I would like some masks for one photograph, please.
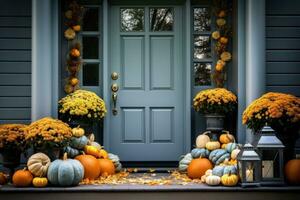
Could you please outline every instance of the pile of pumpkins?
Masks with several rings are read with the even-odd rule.
[[[36,153],[29,157],[26,169],[17,170],[12,177],[12,183],[17,187],[25,187],[33,185],[35,187],[46,187],[49,183],[53,186],[76,186],[84,179],[95,179],[99,177],[106,177],[115,173],[121,170],[122,166],[117,155],[111,154],[104,150],[100,144],[94,141],[94,135],[92,134],[88,137],[84,135],[84,130],[78,127],[71,130],[73,135],[69,146],[64,149],[64,155],[62,159],[57,159],[51,162],[50,158],[45,153]]]
[[[192,179],[201,179],[201,182],[214,186],[216,185],[233,186],[237,185],[239,179],[237,173],[237,156],[240,151],[239,147],[241,146],[235,143],[235,137],[227,131],[223,131],[219,138],[211,138],[208,136],[208,132],[201,134],[196,138],[196,147],[189,153],[183,156],[179,163],[179,171],[184,172]]]

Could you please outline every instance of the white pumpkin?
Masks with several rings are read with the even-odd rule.
[[[28,159],[27,164],[28,170],[35,176],[40,177],[44,177],[47,175],[47,171],[49,166],[51,162],[50,158],[45,154],[43,153],[37,153],[35,154],[34,154]]]
[[[205,135],[209,132],[204,132],[204,133],[197,136],[196,141],[196,147],[199,148],[204,148],[206,147],[206,143],[210,142],[210,140],[209,136]]]
[[[206,176],[208,176],[212,175],[212,169],[208,169],[205,173]]]
[[[234,149],[231,153],[231,158],[232,160],[236,160],[238,153],[239,155],[240,149]]]
[[[221,178],[219,176],[213,175],[209,175],[211,176],[207,176],[205,180],[206,184],[214,186],[217,185],[219,185],[221,181]]]

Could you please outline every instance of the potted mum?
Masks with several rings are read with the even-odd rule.
[[[299,136],[300,122],[300,98],[289,94],[270,92],[265,94],[259,98],[253,101],[245,110],[243,114],[243,124],[246,124],[248,128],[252,129],[254,133],[258,133],[262,128],[263,126],[267,124],[273,128],[276,132],[278,137],[283,143],[287,147],[285,155],[288,159],[289,158],[293,157],[294,151],[295,142]]]
[[[105,102],[96,94],[93,92],[85,90],[76,90],[76,91],[68,95],[60,100],[58,104],[58,107],[60,119],[67,123],[72,127],[77,127],[78,125],[85,129],[86,133],[92,133],[92,129],[94,122],[100,121],[105,115],[107,111],[106,110]]]
[[[223,88],[216,88],[212,89],[209,89],[200,91],[194,98],[193,101],[193,106],[195,110],[196,111],[204,115],[206,119],[206,129],[212,131],[219,131],[224,129],[224,119],[226,114],[232,113],[235,109],[237,102],[237,97],[231,92]]]

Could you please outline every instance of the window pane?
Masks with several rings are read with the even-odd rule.
[[[83,67],[83,72],[82,70],[83,76],[83,86],[98,86],[99,84],[99,64],[85,64]]]
[[[211,85],[211,63],[194,63],[194,70],[195,86],[210,85]]]
[[[144,29],[144,9],[138,8],[132,8],[128,9],[121,9],[121,31],[126,32],[143,31]]]
[[[87,8],[87,9],[84,16],[83,21],[83,31],[98,31],[99,21],[99,15],[98,17],[99,12],[98,8]]]
[[[82,38],[83,48],[83,58],[86,59],[98,59],[99,57],[99,41],[98,37],[84,37]]]
[[[198,32],[205,31],[210,31],[211,29],[211,22],[210,13],[208,8],[194,8],[194,31]]]
[[[211,58],[211,45],[210,36],[194,36],[194,59],[202,59]]]
[[[171,8],[151,8],[150,11],[150,30],[153,31],[172,31],[173,29],[173,25],[174,21],[173,16],[173,9]]]

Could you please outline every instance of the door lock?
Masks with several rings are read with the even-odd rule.
[[[117,72],[113,72],[111,75],[111,79],[113,80],[117,80],[118,78],[119,77]]]
[[[111,88],[112,92],[117,92],[119,90],[119,86],[115,83],[111,85]]]

